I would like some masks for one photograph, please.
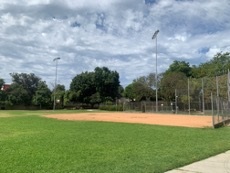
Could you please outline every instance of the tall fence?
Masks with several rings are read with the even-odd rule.
[[[158,100],[158,113],[173,113],[178,114],[213,115],[213,126],[230,121],[230,79],[230,74],[227,75],[224,75],[210,78],[194,79],[188,79],[182,87],[168,88],[171,92],[171,100],[166,101]],[[123,103],[123,111],[131,111],[152,112],[156,112],[156,102],[145,101],[139,102],[127,102],[127,101]]]

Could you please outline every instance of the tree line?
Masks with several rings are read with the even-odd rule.
[[[7,108],[24,107],[30,108],[51,109],[53,105],[54,99],[54,93],[56,99],[55,101],[58,108],[63,108],[67,106],[72,107],[77,104],[83,104],[92,107],[96,104],[109,101],[111,102],[117,98],[121,98],[121,92],[122,92],[119,79],[119,75],[116,71],[112,71],[105,67],[98,67],[92,72],[83,72],[75,76],[70,84],[70,89],[66,90],[64,85],[57,84],[57,85],[53,90],[49,89],[48,84],[39,77],[32,73],[28,74],[24,73],[11,73],[12,83],[7,90],[0,90],[0,101],[1,109]],[[0,86],[2,87],[5,83],[3,79],[0,79]]]
[[[155,101],[156,83],[157,82],[158,89],[159,95],[158,99],[169,103],[175,101],[175,94],[181,94],[180,101],[185,103],[189,100],[198,99],[199,95],[203,92],[202,88],[206,88],[205,94],[205,98],[209,98],[211,93],[216,94],[217,90],[217,81],[216,77],[218,76],[218,84],[220,88],[219,96],[226,99],[228,97],[227,76],[228,71],[230,68],[230,52],[225,53],[217,53],[211,60],[196,66],[195,65],[191,66],[188,62],[175,60],[164,73],[159,74],[157,77],[158,80],[156,82],[156,77],[154,73],[144,76],[139,77],[130,84],[125,88],[124,96],[134,101],[149,100]],[[188,95],[188,86],[189,84],[190,99]]]
[[[133,80],[133,82],[124,88],[120,84],[119,75],[117,71],[112,71],[106,67],[96,67],[92,73],[87,71],[76,75],[72,80],[70,84],[69,90],[66,90],[64,85],[57,84],[56,89],[51,90],[46,83],[39,77],[32,73],[28,74],[24,73],[11,73],[12,83],[8,89],[0,91],[0,105],[2,109],[7,108],[11,108],[18,106],[33,107],[43,109],[51,109],[54,101],[54,93],[55,95],[56,101],[58,108],[71,107],[77,105],[83,105],[93,107],[102,103],[111,103],[122,97],[131,100],[129,101],[155,100],[156,82],[158,87],[159,95],[158,99],[169,102],[175,99],[175,89],[182,89],[187,88],[187,82],[189,78],[192,84],[191,90],[196,94],[201,91],[200,80],[198,83],[198,79],[207,78],[206,85],[209,90],[207,93],[211,92],[215,92],[215,82],[212,80],[208,81],[208,80],[227,73],[228,69],[230,69],[230,56],[229,52],[223,53],[222,52],[217,54],[209,61],[196,66],[191,66],[188,62],[175,60],[164,73],[159,74],[156,79],[155,73],[151,73],[146,76],[141,76]],[[227,80],[226,77],[220,77],[219,82],[225,84]],[[185,102],[188,99],[185,93],[180,99]],[[4,80],[0,78],[0,87],[5,84]],[[224,97],[226,97],[226,87],[221,94]]]

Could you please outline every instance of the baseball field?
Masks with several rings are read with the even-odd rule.
[[[0,111],[0,172],[9,173],[43,173],[47,172],[52,173],[73,173],[77,172],[92,173],[106,172],[113,173],[141,173],[164,172],[213,155],[226,151],[230,149],[230,127],[225,127],[213,130],[210,117],[206,116],[197,116],[160,114],[124,113],[88,111],[75,111]]]

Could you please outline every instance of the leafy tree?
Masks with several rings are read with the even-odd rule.
[[[169,73],[165,73],[162,78],[160,84],[160,92],[163,99],[167,101],[171,101],[175,99],[175,89],[187,89],[187,78],[185,74],[180,72],[173,72]]]
[[[10,74],[12,78],[13,84],[18,84],[16,85],[21,87],[19,88],[25,90],[28,95],[28,98],[21,103],[23,103],[27,105],[31,105],[32,104],[33,96],[34,96],[40,81],[42,80],[34,74],[32,73],[28,74],[24,73],[12,73]],[[12,87],[11,88],[11,92],[13,92],[12,89],[16,89],[15,90],[14,92],[19,91],[21,91],[16,88]],[[21,94],[19,93],[18,93],[19,95]]]
[[[64,105],[64,100],[65,90],[65,86],[63,85],[58,84],[56,87],[55,94],[56,101],[57,99],[59,101],[57,105],[58,106],[63,107]],[[52,94],[52,100],[53,102],[53,98],[54,98]]]
[[[16,105],[27,105],[30,101],[30,97],[31,97],[29,93],[23,88],[23,86],[16,83],[13,83],[7,91],[8,100],[11,104]]]
[[[136,96],[134,91],[134,87],[133,84],[134,83],[130,84],[127,86],[126,87],[124,93],[125,97],[131,99],[133,102],[135,100]]]
[[[1,89],[4,84],[5,84],[4,79],[1,79],[0,77],[0,87]]]
[[[35,105],[39,105],[40,107],[41,110],[43,106],[47,108],[51,106],[52,105],[51,98],[51,92],[47,85],[44,81],[40,81],[38,85],[37,89],[34,96],[33,97],[33,104]]]
[[[73,101],[82,103],[91,104],[91,106],[102,102],[115,100],[118,97],[120,97],[119,88],[120,90],[119,74],[115,71],[111,71],[106,67],[101,67],[103,68],[96,67],[98,68],[95,68],[94,72],[84,72],[74,77],[70,85],[70,91],[72,96],[71,97],[69,101]]]
[[[105,101],[109,99],[115,100],[115,98],[119,96],[119,89],[120,85],[119,78],[119,74],[115,71],[111,71],[106,67],[101,67],[103,68],[98,67],[96,68],[95,69],[95,81],[96,91],[100,93],[101,99],[103,101]]]
[[[226,74],[228,70],[229,68],[230,70],[230,53],[228,52],[224,53],[217,53],[212,60],[209,61],[198,66],[199,67],[194,67],[192,70],[193,75],[195,78],[210,77],[221,76],[219,75]]]
[[[175,60],[169,67],[169,69],[164,73],[168,74],[174,72],[180,73],[184,73],[187,77],[190,77],[192,73],[192,69],[189,64],[190,63],[188,63],[184,61],[179,61]]]
[[[156,86],[156,80],[155,82],[156,78],[156,77],[155,73],[150,73],[150,74],[146,76],[142,76],[134,80],[133,82],[139,82],[143,84],[148,87],[153,88],[157,87]],[[159,84],[159,81],[158,82]]]
[[[7,97],[6,92],[2,90],[0,90],[0,105],[2,109],[5,105]],[[5,84],[4,80],[0,78],[0,88],[3,88],[1,87]]]
[[[128,85],[125,89],[125,96],[133,101],[149,100],[153,98],[154,96],[154,90],[148,86],[143,83],[136,80],[134,80],[132,84]]]
[[[74,102],[75,102],[77,96],[75,91],[68,90],[66,91],[65,92],[64,97],[63,106],[67,106]]]
[[[72,81],[70,85],[70,91],[75,92],[75,98],[73,97],[72,96],[71,101],[75,101],[83,103],[85,103],[89,104],[90,102],[90,97],[94,94],[96,93],[96,88],[94,80],[94,73],[92,72],[84,72],[76,76],[72,79]]]

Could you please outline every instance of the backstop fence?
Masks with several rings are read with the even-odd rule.
[[[213,119],[213,126],[217,126],[222,123],[226,123],[230,122],[230,74],[224,75],[211,78],[195,79],[188,79],[186,86],[182,87],[169,88],[169,96],[171,93],[171,99],[168,101],[159,100],[157,106],[155,102],[151,101],[133,102],[127,100],[122,102],[123,106],[123,111],[128,111],[151,112],[156,112],[157,109],[159,113],[173,113],[177,114],[200,115],[212,115]]]

